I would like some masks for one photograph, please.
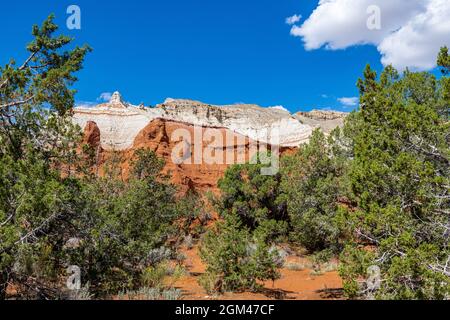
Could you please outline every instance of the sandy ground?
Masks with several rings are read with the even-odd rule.
[[[175,287],[182,290],[183,294],[183,300],[271,300],[275,299],[294,300],[315,300],[342,299],[342,281],[336,271],[328,272],[316,276],[311,274],[313,270],[309,269],[299,270],[290,270],[285,268],[281,270],[281,278],[273,283],[272,281],[266,282],[262,293],[228,293],[221,296],[209,296],[202,287],[198,284],[198,280],[201,275],[205,271],[205,267],[199,257],[197,248],[183,252],[187,257],[185,264],[189,274],[176,282]],[[298,257],[289,257],[288,262],[307,265],[307,259]]]

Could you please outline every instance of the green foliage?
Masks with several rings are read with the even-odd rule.
[[[76,215],[77,209],[75,198],[81,187],[77,181],[70,178],[61,179],[59,173],[50,168],[48,164],[38,156],[30,156],[15,161],[9,156],[3,156],[0,161],[0,219],[2,226],[0,230],[0,268],[5,274],[1,280],[6,282],[14,279],[20,283],[25,279],[34,275],[34,281],[40,283],[55,278],[58,272],[58,259],[62,241],[68,226],[66,222]]]
[[[279,202],[278,198],[280,191],[281,175],[267,176],[261,174],[262,164],[245,164],[231,166],[225,173],[224,178],[220,180],[218,184],[221,191],[221,198],[216,202],[217,208],[222,217],[232,214],[239,217],[243,225],[251,231],[259,234],[264,240],[275,241],[286,235],[288,227],[287,221],[288,217],[285,203]]]
[[[439,107],[438,111],[442,117],[446,118],[447,120],[450,119],[450,112],[448,104],[450,100],[450,77],[442,77],[440,83],[441,84],[440,89],[441,91],[439,95],[441,98],[439,102]],[[440,52],[438,58],[438,65],[441,69],[442,74],[448,76],[450,73],[450,58],[447,47],[443,47]]]
[[[301,146],[295,154],[284,158],[282,164],[282,195],[280,196],[287,204],[291,227],[291,239],[313,252],[333,248],[337,253],[340,246],[339,241],[341,233],[336,220],[339,199],[344,196],[345,186],[342,178],[346,169],[346,159],[338,143],[340,132],[339,128],[328,140],[321,131],[316,130],[313,134],[309,143]]]
[[[74,103],[74,97],[75,91],[69,88],[77,79],[73,74],[80,70],[85,56],[91,49],[87,46],[81,48],[77,47],[70,51],[63,51],[64,47],[70,44],[71,38],[53,35],[57,30],[57,26],[53,22],[53,16],[51,16],[39,27],[34,25],[33,30],[34,40],[28,45],[29,57],[18,68],[13,60],[4,67],[0,67],[0,120],[2,124],[0,128],[0,152],[10,154],[16,159],[20,158],[25,151],[33,151],[43,153],[48,158],[55,156],[56,151],[62,152],[67,146],[68,132],[75,133],[66,116],[70,113]]]
[[[330,262],[333,256],[333,252],[330,250],[324,250],[315,254],[312,258],[313,263],[318,266],[320,267],[323,264]]]
[[[450,89],[448,48],[443,47],[437,59],[443,75],[437,79],[433,74],[406,71],[401,77],[393,67],[387,66],[380,76],[368,66],[357,84],[360,94],[360,110],[348,116],[344,129],[335,131],[328,138],[316,130],[308,144],[301,146],[297,153],[284,159],[281,173],[270,177],[261,174],[262,164],[231,166],[219,184],[222,193],[215,204],[223,220],[204,236],[199,253],[208,267],[200,282],[210,292],[257,290],[263,281],[277,279],[280,257],[274,244],[289,238],[313,252],[316,272],[320,271],[322,264],[342,249],[340,270],[347,296],[386,299],[448,299],[450,295],[449,209],[450,205],[450,124],[449,119]],[[126,181],[122,175],[120,153],[111,157],[102,178],[95,175],[84,157],[94,156],[93,150],[81,155],[78,146],[82,132],[70,122],[75,92],[71,87],[90,47],[63,50],[72,42],[67,36],[55,36],[57,28],[51,15],[40,27],[33,27],[34,40],[28,45],[29,58],[18,67],[14,60],[0,68],[0,299],[4,299],[8,284],[13,282],[22,298],[62,298],[63,272],[70,264],[81,267],[85,298],[106,296],[128,291],[130,298],[179,299],[180,292],[167,286],[167,278],[176,279],[181,275],[182,269],[172,269],[166,261],[174,257],[174,246],[190,235],[198,238],[208,220],[203,204],[194,193],[182,199],[176,196],[176,190],[162,173],[164,163],[150,150],[137,150],[130,176]],[[380,267],[380,288],[367,286],[368,268]],[[193,223],[200,228],[193,232]]]
[[[28,45],[29,57],[19,68],[13,60],[5,66],[0,68],[0,253],[0,299],[5,297],[5,292],[8,282],[13,281],[19,285],[27,283],[25,289],[30,292],[39,292],[40,297],[46,297],[53,294],[53,289],[46,284],[50,280],[54,280],[59,271],[59,250],[67,227],[67,223],[77,212],[75,195],[80,192],[80,183],[72,178],[72,168],[77,154],[73,146],[79,141],[80,135],[79,129],[72,125],[68,116],[73,106],[74,91],[68,87],[76,80],[74,73],[80,70],[85,56],[91,50],[87,46],[66,51],[62,51],[72,40],[64,36],[54,36],[57,28],[51,15],[40,27],[33,27],[34,40]],[[32,290],[37,285],[43,290]]]
[[[131,166],[132,168],[132,177],[138,179],[144,179],[150,177],[162,178],[161,173],[165,165],[163,160],[158,158],[154,152],[150,152],[144,149],[140,149],[135,152],[135,159]]]
[[[356,210],[346,215],[348,230],[353,236],[342,256],[344,265],[341,271],[349,295],[355,295],[361,291],[355,280],[367,277],[367,268],[374,265],[381,268],[381,288],[375,292],[365,290],[363,294],[374,294],[377,298],[390,299],[441,299],[450,296],[449,274],[446,266],[450,257],[448,224],[449,210],[449,171],[450,165],[448,109],[450,101],[442,88],[449,81],[444,76],[440,81],[428,73],[414,73],[406,71],[402,77],[391,67],[387,67],[381,75],[379,81],[374,81],[374,73],[366,70],[364,79],[358,82],[361,92],[361,110],[346,124],[353,143],[354,158],[351,162],[348,178]],[[445,66],[447,57],[443,49],[439,63]]]
[[[142,282],[144,286],[152,288],[160,288],[164,287],[164,280],[167,276],[168,274],[169,266],[167,263],[163,262],[161,263],[160,263],[155,266],[150,266],[144,270],[143,269],[142,276]]]
[[[145,268],[152,267],[151,252],[165,245],[169,239],[176,236],[179,230],[176,225],[176,221],[181,218],[183,213],[178,210],[175,187],[168,183],[158,180],[159,172],[153,171],[161,161],[152,152],[140,150],[137,154],[137,163],[141,163],[138,169],[147,174],[140,174],[139,179],[134,177],[125,182],[119,176],[95,179],[86,183],[80,196],[82,206],[77,221],[76,236],[83,240],[81,245],[78,249],[70,251],[70,262],[82,268],[84,278],[100,293],[113,293],[122,290],[136,288],[140,283],[140,276]]]
[[[288,229],[288,218],[285,204],[278,201],[280,191],[281,175],[267,176],[261,174],[262,164],[245,164],[230,166],[218,184],[221,191],[220,197],[212,200],[224,221],[219,223],[214,230],[209,231],[203,238],[200,252],[200,256],[207,266],[207,271],[203,276],[200,283],[208,292],[220,292],[231,291],[256,290],[260,288],[260,282],[266,280],[274,280],[278,278],[277,265],[278,253],[270,244],[278,242],[287,236]]]
[[[192,247],[194,244],[194,240],[198,240],[204,233],[207,225],[212,219],[210,214],[205,206],[205,202],[200,197],[197,193],[190,191],[182,197],[177,203],[177,209],[179,212],[183,212],[183,216],[178,227],[179,227],[179,236],[184,238],[183,240],[188,247]]]
[[[442,68],[442,72],[447,75],[450,71],[450,57],[448,51],[448,47],[443,47],[443,49],[442,47],[438,56],[438,60],[437,62],[438,66]]]
[[[207,269],[200,282],[203,287],[210,293],[221,293],[231,291],[257,290],[259,287],[259,281],[274,280],[279,277],[275,264],[275,253],[270,252],[265,242],[257,239],[253,239],[248,229],[242,225],[238,216],[232,214],[225,216],[225,221],[218,223],[214,230],[209,231],[204,237],[200,251],[200,255],[202,259],[207,265]]]

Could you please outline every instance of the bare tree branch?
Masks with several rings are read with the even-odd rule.
[[[420,138],[416,136],[413,137],[420,142],[419,143],[419,144],[414,143],[411,139],[407,139],[409,144],[415,151],[420,152],[426,155],[427,156],[435,159],[445,163],[446,164],[450,164],[450,160],[440,153],[437,147],[432,145],[428,145],[428,147],[432,150],[430,151],[425,149],[421,146],[423,143],[423,139]]]
[[[19,106],[30,102],[35,98],[33,97],[29,97],[29,98],[22,100],[11,102],[6,104],[0,105],[0,109],[2,109],[12,107]]]
[[[30,62],[36,55],[40,50],[33,52],[25,61],[19,68],[18,70],[21,71],[28,67],[28,65]],[[0,85],[0,89],[3,89],[8,83],[10,79],[8,78],[6,78]]]
[[[429,265],[429,268],[433,271],[441,273],[449,277],[450,277],[450,256],[449,256],[445,264],[445,265],[440,264],[434,265]]]
[[[64,214],[61,213],[54,213],[43,221],[40,225],[35,228],[23,236],[12,245],[0,251],[0,254],[2,254],[9,251],[17,245],[24,242],[29,238],[36,235],[37,233],[42,231],[46,226]]]

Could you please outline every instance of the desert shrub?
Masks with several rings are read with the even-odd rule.
[[[150,266],[143,270],[142,275],[142,280],[141,284],[146,287],[157,288],[161,288],[170,287],[182,277],[186,274],[185,269],[178,264],[174,266],[170,263],[168,261],[164,261],[154,266]]]
[[[90,282],[92,286],[98,294],[114,294],[121,290],[133,289],[141,285],[141,275],[143,270],[147,270],[149,278],[157,275],[159,270],[158,265],[172,256],[172,250],[168,246],[168,240],[180,235],[176,223],[182,216],[184,212],[180,212],[175,187],[164,180],[154,168],[160,166],[160,161],[152,151],[139,151],[135,163],[139,168],[139,173],[132,177],[127,181],[123,181],[120,175],[110,174],[108,178],[99,177],[87,182],[80,196],[83,206],[79,216],[75,221],[77,225],[77,236],[82,239],[80,247],[70,251],[69,256],[70,263],[79,266],[83,272],[83,278]],[[114,167],[107,172],[116,173]],[[152,168],[147,170],[146,166]]]
[[[287,262],[284,266],[286,269],[294,271],[303,271],[311,268],[311,264],[310,263],[292,262]]]
[[[313,271],[316,275],[320,275],[324,271],[323,268],[324,266],[329,267],[330,267],[330,261],[333,257],[334,255],[332,250],[328,249],[329,250],[325,250],[315,253],[311,258]]]
[[[146,261],[148,265],[154,266],[162,262],[171,258],[173,254],[171,249],[168,248],[164,246],[161,246],[161,247],[153,249],[150,250],[147,256]]]
[[[170,301],[174,301],[179,300],[182,296],[182,291],[178,289],[174,288],[170,288],[172,289],[163,290],[161,294],[162,300]]]
[[[221,191],[221,196],[215,202],[218,210],[222,217],[232,214],[237,216],[245,227],[251,232],[257,232],[259,237],[272,242],[280,241],[287,234],[288,228],[288,217],[286,205],[278,199],[280,192],[281,175],[277,174],[273,176],[265,175],[261,174],[261,169],[264,168],[264,164],[246,164],[231,166],[225,173],[224,178],[219,181],[218,185]]]
[[[290,238],[312,252],[319,251],[332,248],[335,252],[339,252],[341,231],[336,220],[339,207],[339,199],[344,196],[345,189],[343,179],[348,161],[337,145],[340,133],[338,128],[328,140],[321,131],[317,130],[313,133],[309,143],[302,145],[294,155],[283,158],[282,165],[282,193],[280,197],[287,205],[287,210],[289,214],[291,231]]]
[[[228,215],[223,222],[219,222],[214,230],[209,231],[204,238],[200,250],[200,256],[207,266],[206,271],[200,282],[203,287],[210,293],[219,292],[219,293],[231,291],[256,290],[259,288],[258,281],[271,280],[276,280],[279,276],[276,266],[274,252],[271,253],[267,245],[264,241],[252,239],[251,234],[247,228],[243,227],[238,217],[234,215]]]
[[[276,267],[279,268],[283,267],[286,262],[286,260],[289,255],[286,251],[273,245],[268,249],[269,254],[273,257],[273,261]]]
[[[165,263],[160,263],[159,265],[147,267],[142,273],[142,284],[147,287],[154,288],[160,288],[164,286],[164,280],[168,274],[168,265]]]
[[[288,229],[288,217],[285,204],[278,201],[281,178],[279,174],[268,176],[262,174],[263,164],[232,165],[225,173],[225,177],[218,182],[222,194],[218,197],[212,197],[212,201],[224,221],[219,223],[216,228],[208,232],[202,240],[200,252],[200,256],[207,266],[207,270],[201,280],[201,284],[209,293],[219,293],[230,291],[258,290],[262,280],[275,280],[280,276],[276,269],[283,266],[286,254],[274,245],[287,237]]]
[[[202,198],[196,193],[190,190],[189,192],[179,199],[177,205],[178,211],[183,212],[183,216],[182,221],[179,222],[179,226],[180,242],[190,237],[192,240],[200,238],[200,237],[205,231],[207,223],[212,219],[206,209],[206,205]]]
[[[175,259],[178,263],[182,263],[188,259],[187,255],[186,254],[181,252],[182,253],[178,252],[175,257]]]
[[[136,290],[122,290],[118,295],[119,300],[179,300],[182,295],[181,291],[173,287],[173,286],[180,278],[186,274],[185,269],[179,265],[173,266],[169,261],[165,261],[153,266],[148,267],[142,271],[140,286],[140,288]]]
[[[87,283],[78,290],[71,291],[69,294],[68,299],[78,301],[88,301],[92,299],[94,297],[93,296],[90,292],[90,285],[91,284]]]
[[[123,291],[119,292],[118,297],[119,300],[127,300],[138,301],[136,300],[144,301],[148,301],[159,300],[161,296],[160,294],[160,290],[156,288],[153,288],[143,287],[136,290],[131,290]]]

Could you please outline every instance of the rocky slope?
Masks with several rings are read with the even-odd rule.
[[[324,133],[328,134],[332,131],[337,127],[343,126],[344,121],[348,114],[347,113],[332,111],[314,110],[310,112],[300,112],[294,115],[295,118],[305,125],[307,125],[315,129],[317,128],[321,129]]]
[[[187,100],[178,100],[168,99],[166,102],[156,107],[158,111],[163,110],[162,118],[178,121],[186,122],[195,125],[209,127],[223,127],[254,140],[268,143],[277,144],[287,147],[295,147],[307,141],[312,132],[311,127],[303,124],[298,121],[285,110],[277,108],[263,108],[256,105],[241,104],[218,106],[206,104],[199,102]]]
[[[153,150],[166,161],[165,171],[171,174],[175,183],[181,186],[183,190],[194,189],[200,191],[212,190],[217,192],[217,183],[229,164],[248,162],[256,152],[255,146],[257,141],[264,144],[275,144],[280,146],[281,152],[287,152],[303,143],[307,142],[313,130],[318,127],[327,132],[342,124],[345,114],[317,111],[293,115],[280,108],[264,108],[254,105],[238,105],[216,106],[194,101],[168,99],[163,103],[153,108],[132,105],[124,102],[119,93],[115,93],[109,103],[104,103],[92,108],[75,108],[73,120],[85,130],[85,141],[97,149],[97,161],[100,167],[114,150],[121,152],[124,159],[123,168],[126,176],[135,150],[144,148]],[[195,157],[198,150],[202,156],[199,163]],[[180,133],[184,136],[188,135],[192,139],[186,140],[179,137]],[[175,161],[178,157],[188,161],[181,163]]]
[[[104,149],[109,150],[125,150],[132,147],[135,138],[144,127],[152,120],[158,117],[152,117],[144,110],[126,103],[122,99],[119,93],[115,93],[109,103],[101,104],[93,108],[87,108],[83,107],[75,108],[73,118],[75,123],[79,125],[81,128],[85,128],[87,124],[91,121],[96,123],[101,133],[101,144]]]
[[[184,193],[190,190],[200,192],[211,191],[217,194],[218,190],[217,185],[218,181],[224,174],[230,163],[245,163],[254,158],[257,151],[254,147],[255,141],[244,136],[237,134],[226,128],[213,128],[213,132],[222,136],[223,140],[210,141],[206,146],[194,140],[186,149],[180,148],[183,144],[169,139],[176,131],[184,130],[193,136],[195,127],[189,124],[162,119],[154,119],[136,136],[131,148],[119,152],[122,160],[122,178],[129,177],[130,167],[136,150],[142,149],[153,150],[157,155],[165,160],[164,173],[170,175],[173,183],[180,187],[180,192]],[[95,150],[96,166],[101,175],[103,166],[113,154],[113,150],[101,147],[101,139],[100,130],[95,122],[89,121],[85,127],[83,143],[88,144]],[[202,161],[200,164],[195,162],[195,155],[199,148],[203,154],[211,155],[217,162]],[[186,163],[179,163],[174,160],[174,155],[187,159]],[[291,152],[293,148],[283,147],[279,149],[281,153]],[[202,128],[204,136],[211,128]],[[173,151],[177,149],[181,150],[180,155]],[[185,158],[186,153],[190,159]],[[270,149],[271,145],[266,147]]]
[[[136,136],[152,121],[156,119],[162,119],[185,123],[198,126],[218,128],[226,128],[237,133],[255,140],[290,147],[295,147],[307,141],[312,132],[312,127],[299,121],[287,111],[277,108],[264,108],[254,105],[233,105],[217,106],[189,100],[180,100],[168,99],[163,103],[153,108],[140,107],[129,104],[123,101],[119,93],[115,93],[109,103],[101,104],[93,108],[75,108],[74,122],[84,128],[89,121],[96,122],[102,133],[102,146],[106,149],[124,150],[131,147]]]

